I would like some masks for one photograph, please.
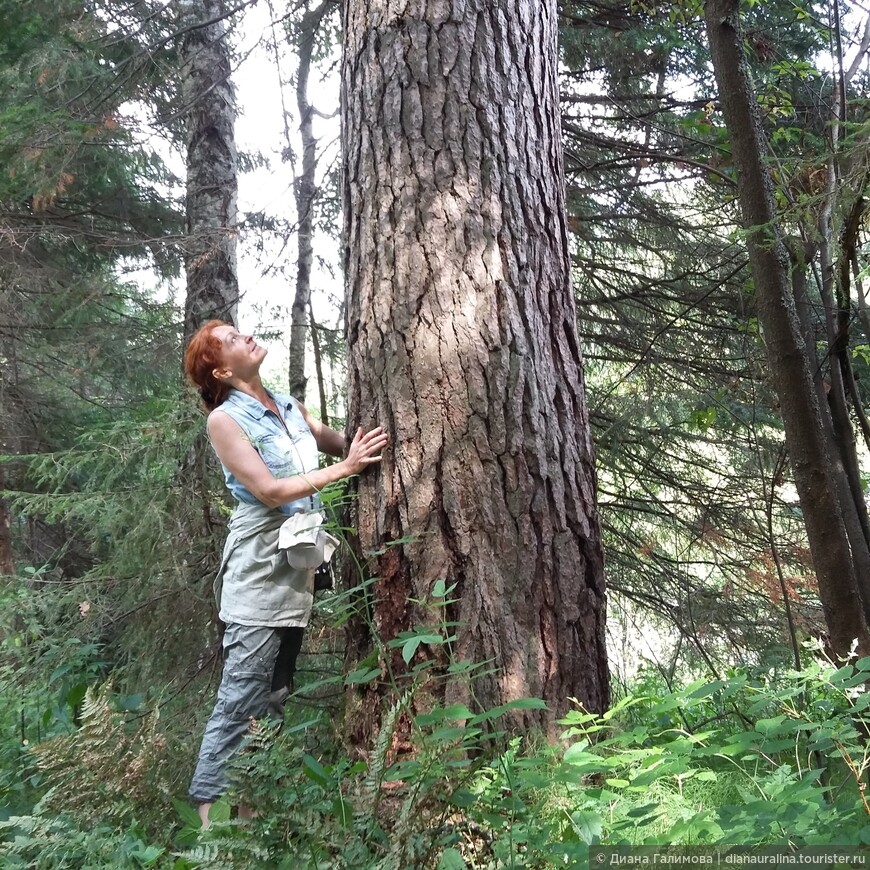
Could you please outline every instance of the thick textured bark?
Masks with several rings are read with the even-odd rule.
[[[216,317],[236,323],[239,292],[236,257],[237,235],[237,155],[234,134],[235,108],[230,76],[230,61],[223,20],[216,20],[226,13],[224,0],[201,0],[195,3],[186,0],[182,5],[189,30],[185,35],[181,50],[187,150],[187,237],[185,262],[187,282],[184,329],[186,339],[205,320]]]
[[[558,99],[555,0],[473,0],[453,4],[432,0],[352,0],[345,4],[342,97],[349,365],[349,424],[386,425],[393,441],[380,470],[359,479],[358,526],[362,551],[381,551],[370,563],[374,584],[373,626],[383,643],[418,625],[437,625],[442,616],[456,623],[455,658],[489,664],[493,671],[473,684],[474,703],[487,707],[526,695],[546,699],[550,713],[515,715],[513,727],[551,726],[575,697],[593,711],[608,705],[608,677],[604,640],[605,590],[591,442],[569,270]],[[377,727],[377,693],[369,686],[356,696],[358,737]],[[349,634],[349,656],[357,661],[368,653],[370,627],[357,622]],[[425,606],[438,579],[455,586],[446,613]],[[473,692],[454,677],[446,696],[468,702]],[[443,663],[443,648],[421,649],[411,664],[428,655]]]
[[[317,191],[315,174],[317,161],[317,141],[313,135],[312,117],[315,109],[308,99],[308,85],[315,35],[329,4],[323,3],[313,11],[306,10],[301,23],[296,43],[298,62],[296,81],[296,98],[302,144],[302,172],[295,180],[294,191],[298,220],[297,242],[298,250],[296,288],[292,307],[289,352],[289,392],[304,402],[307,380],[305,373],[305,356],[308,325],[308,306],[311,293],[311,275],[313,259],[314,203]]]
[[[771,180],[764,160],[765,150],[759,114],[743,52],[737,0],[707,0],[705,9],[708,36],[721,107],[730,137],[743,221],[747,229],[747,246],[757,295],[759,318],[763,331],[773,383],[779,399],[789,455],[805,521],[832,651],[844,655],[856,637],[863,652],[870,646],[857,587],[857,580],[831,469],[831,458],[801,331],[789,285],[789,259],[776,220]]]

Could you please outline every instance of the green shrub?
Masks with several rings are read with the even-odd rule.
[[[154,722],[131,729],[108,704],[109,693],[88,696],[83,727],[37,750],[54,761],[40,767],[49,796],[26,815],[0,823],[0,865],[33,867],[146,866],[173,868],[376,868],[382,870],[585,866],[589,844],[672,845],[858,845],[870,842],[870,810],[863,794],[870,755],[866,743],[870,657],[841,666],[816,658],[803,671],[775,674],[735,671],[722,680],[694,682],[671,693],[628,695],[602,717],[577,709],[564,718],[564,744],[549,747],[533,735],[506,743],[497,730],[499,716],[516,706],[541,705],[533,698],[477,715],[461,705],[437,708],[412,719],[411,750],[395,757],[394,726],[411,707],[413,687],[392,699],[377,746],[367,756],[351,759],[322,738],[328,732],[315,716],[287,724],[281,733],[259,723],[233,766],[234,790],[216,807],[212,828],[201,832],[194,808],[176,798],[177,818],[173,817]],[[229,805],[241,801],[257,809],[258,818],[245,823],[230,819]],[[132,768],[153,770],[138,790],[129,787]],[[102,763],[88,766],[87,753],[100,755]]]

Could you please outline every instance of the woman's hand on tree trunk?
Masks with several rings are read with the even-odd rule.
[[[348,453],[342,464],[346,467],[348,475],[359,473],[370,465],[380,462],[382,458],[381,452],[389,442],[389,437],[382,427],[377,427],[366,433],[362,427],[358,428],[349,448]]]

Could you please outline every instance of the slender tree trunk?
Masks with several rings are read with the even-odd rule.
[[[0,498],[0,575],[12,575],[15,570],[12,546],[11,531],[11,519],[7,503],[4,499]],[[3,467],[0,463],[0,491],[5,485]]]
[[[308,99],[308,84],[315,36],[329,5],[326,1],[312,11],[307,8],[300,24],[296,44],[298,55],[298,66],[296,80],[296,98],[302,144],[302,173],[295,181],[294,190],[298,220],[298,252],[296,289],[292,308],[289,353],[289,392],[304,402],[307,380],[305,373],[305,356],[308,325],[308,305],[311,293],[311,275],[313,260],[314,204],[317,191],[315,174],[317,161],[317,141],[314,136],[312,121],[314,108]]]
[[[320,328],[315,321],[312,307],[309,300],[308,312],[312,338],[313,356],[318,393],[320,416],[320,421],[329,426],[329,415],[327,399],[327,394],[322,362],[322,356],[319,332]]]
[[[836,368],[838,381],[842,386],[842,403],[840,411],[846,436],[846,446],[848,450],[848,464],[854,504],[860,519],[865,538],[865,549],[870,559],[870,517],[865,503],[855,436],[850,415],[850,404],[861,424],[866,424],[863,406],[855,380],[850,351],[850,332],[852,316],[850,260],[856,247],[864,213],[864,202],[862,197],[857,197],[848,210],[838,245],[838,261],[836,273],[836,309],[834,341],[829,345],[832,358],[832,369]],[[866,607],[870,607],[870,597],[865,597]],[[870,585],[870,575],[866,580]]]
[[[870,520],[865,503],[853,427],[849,412],[847,397],[850,386],[846,382],[846,377],[851,378],[848,354],[850,309],[849,299],[848,240],[850,222],[852,235],[856,237],[861,213],[859,200],[848,210],[839,246],[840,264],[836,271],[834,261],[834,216],[840,185],[840,138],[846,111],[846,82],[843,64],[838,5],[833,5],[834,29],[838,70],[831,108],[830,145],[826,176],[826,188],[817,222],[821,275],[819,283],[828,345],[829,367],[829,388],[827,394],[831,425],[829,435],[831,446],[837,452],[840,461],[836,468],[845,477],[845,487],[839,482],[840,502],[866,621],[870,621]]]
[[[393,440],[380,471],[359,478],[358,527],[363,552],[379,551],[370,564],[375,598],[371,627],[357,621],[348,635],[351,662],[367,656],[374,631],[384,644],[418,625],[436,626],[442,616],[455,625],[454,657],[490,665],[470,688],[453,676],[446,697],[487,707],[526,695],[546,699],[550,713],[516,714],[512,727],[546,726],[576,698],[591,710],[604,710],[609,698],[604,636],[605,594],[592,448],[569,271],[557,81],[557,0],[474,0],[461,4],[352,0],[345,4],[342,94],[350,426],[384,424]],[[349,698],[359,739],[377,729],[378,699],[371,685]],[[445,610],[426,606],[439,579],[454,587]],[[444,653],[442,648],[421,648],[411,663]]]
[[[825,438],[830,446],[830,473],[835,485],[855,569],[858,588],[866,619],[870,620],[868,609],[870,594],[867,585],[870,581],[870,552],[867,547],[864,529],[860,520],[849,475],[843,461],[842,451],[838,449],[833,416],[834,408],[829,399],[830,385],[824,382],[816,352],[816,318],[808,292],[806,277],[806,263],[812,256],[799,256],[793,250],[791,279],[793,298],[801,326],[801,330],[809,368],[811,372]]]
[[[187,239],[185,263],[187,282],[184,329],[186,340],[204,320],[215,317],[236,323],[239,292],[236,259],[237,235],[237,155],[234,134],[235,111],[233,91],[230,81],[230,61],[224,22],[217,19],[226,12],[224,0],[184,0],[182,6],[188,26],[195,25],[185,35],[181,49],[182,67],[182,97],[184,102],[187,145]]]
[[[19,382],[15,336],[19,334],[19,327],[15,313],[3,299],[4,304],[0,308],[0,313],[6,321],[6,329],[1,334],[0,352],[4,361],[3,369],[0,373],[0,452],[7,455],[14,455],[20,452],[20,439],[13,434],[17,428],[14,423],[17,418],[15,404],[10,398],[10,387]],[[11,530],[12,518],[7,501],[0,496],[0,574],[10,575],[14,573],[14,560]],[[7,486],[6,464],[0,461],[0,492]]]
[[[858,260],[857,255],[853,253],[852,270],[852,274],[857,290],[858,312],[858,316],[865,340],[870,343],[870,308],[868,308],[867,293],[862,278],[861,270]]]
[[[780,404],[789,454],[806,526],[832,651],[840,655],[847,653],[856,637],[863,652],[870,650],[870,644],[857,587],[857,580],[830,465],[831,459],[793,298],[790,293],[788,256],[776,220],[771,180],[764,161],[765,149],[759,114],[743,51],[737,0],[706,0],[706,22],[719,98],[731,142],[743,220],[747,230],[747,244],[771,374]]]
[[[843,477],[838,484],[841,509],[856,571],[856,579],[866,621],[870,621],[870,527],[863,493],[854,433],[847,402],[847,388],[844,378],[843,353],[848,354],[848,322],[841,317],[842,309],[835,303],[833,290],[834,272],[830,241],[831,227],[829,214],[823,214],[820,223],[821,294],[829,349],[829,380],[826,398],[830,415],[829,440],[833,474]]]
[[[854,264],[857,260],[859,236],[866,214],[867,201],[862,197],[857,197],[850,210],[841,235],[838,269],[838,315],[841,333],[846,336],[845,346],[840,350],[839,359],[845,385],[851,402],[851,406],[863,435],[865,446],[870,446],[870,424],[863,406],[863,400],[857,382],[856,373],[852,365],[848,338],[851,327],[851,321],[854,309],[860,311],[860,301],[852,308],[852,277]],[[856,278],[855,284],[860,299],[860,283]],[[863,491],[860,497],[863,505]]]

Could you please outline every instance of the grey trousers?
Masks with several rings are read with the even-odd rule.
[[[302,627],[267,627],[232,624],[227,626],[223,639],[224,667],[215,707],[207,724],[189,793],[196,803],[214,802],[227,790],[228,782],[225,771],[228,760],[238,749],[248,729],[251,719],[271,718],[279,721],[283,719],[285,701],[292,688],[293,675],[304,632]]]

